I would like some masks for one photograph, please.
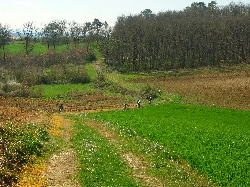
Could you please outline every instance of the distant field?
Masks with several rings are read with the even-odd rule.
[[[250,113],[246,111],[241,111],[229,109],[210,108],[190,105],[174,104],[163,105],[148,107],[137,110],[133,109],[125,111],[120,111],[90,114],[93,117],[104,120],[104,121],[131,132],[133,136],[138,135],[164,146],[169,151],[165,158],[177,160],[182,159],[187,161],[192,166],[218,184],[224,186],[247,186],[250,184],[249,171],[250,173],[249,159],[250,145],[249,147],[250,137],[250,131],[249,127]]]
[[[8,53],[12,54],[19,53],[25,53],[25,49],[24,44],[23,42],[15,42],[13,43],[9,43],[9,44],[5,46],[5,48],[7,52]],[[30,53],[35,54],[43,54],[47,52],[48,50],[48,49],[47,45],[43,45],[39,43],[36,43],[34,46],[34,48],[32,52]],[[56,50],[62,50],[67,49],[67,46],[65,45],[59,45],[61,46],[56,46]],[[53,46],[50,46],[50,49],[53,49]]]
[[[90,84],[64,84],[60,85],[54,84],[56,85],[37,85],[32,88],[37,92],[41,91],[41,96],[46,99],[61,99],[59,98],[67,99],[68,94],[72,93],[73,92],[78,92],[87,91],[94,90],[92,89]]]

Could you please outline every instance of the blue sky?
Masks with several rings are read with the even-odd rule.
[[[194,2],[203,2],[207,4],[211,1],[193,0],[125,0],[121,1],[117,0],[0,0],[0,1],[4,1],[0,6],[0,24],[8,24],[12,28],[21,27],[24,23],[32,21],[36,23],[37,25],[42,24],[46,24],[53,20],[62,19],[70,21],[75,21],[79,23],[84,23],[88,21],[92,22],[96,18],[102,22],[107,21],[110,26],[113,26],[118,16],[124,15],[137,14],[146,9],[150,9],[153,13],[157,13],[162,11],[173,10],[182,10],[186,7],[191,5]],[[227,5],[233,0],[218,0],[216,1],[219,6]],[[234,0],[233,2],[237,3],[241,2],[246,4],[249,3],[249,0]]]

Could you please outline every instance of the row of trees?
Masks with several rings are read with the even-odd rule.
[[[173,11],[161,12],[157,14],[153,14],[151,10],[147,9],[136,15],[123,16],[119,17],[112,33],[112,37],[105,49],[105,62],[109,65],[121,71],[136,71],[159,70],[163,70],[175,68],[193,68],[201,66],[210,66],[221,65],[224,63],[230,64],[243,63],[250,63],[250,6],[241,3],[237,4],[233,3],[223,7],[218,7],[213,0],[207,7],[205,3],[195,3],[181,11]]]
[[[12,33],[17,33],[20,39],[24,42],[24,46],[25,54],[28,55],[31,53],[35,45],[35,43],[39,42],[48,46],[48,50],[53,49],[55,50],[58,45],[64,44],[68,45],[71,43],[73,43],[75,47],[81,42],[88,46],[93,42],[97,40],[99,36],[103,33],[111,33],[111,28],[106,22],[102,22],[95,18],[93,22],[87,22],[83,24],[78,23],[74,21],[70,22],[65,20],[54,20],[40,28],[36,26],[33,22],[28,22],[23,24],[23,28],[16,30],[12,30],[6,25],[0,24],[0,46],[4,54],[4,62],[6,59],[6,52],[5,47],[9,42],[12,37],[13,39]]]

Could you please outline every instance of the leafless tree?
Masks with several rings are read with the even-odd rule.
[[[28,22],[24,24],[23,23],[23,27],[22,29],[17,31],[18,34],[21,39],[24,39],[24,44],[25,54],[28,55],[29,55],[29,53],[33,50],[38,37],[39,37],[38,28],[35,27],[33,22]]]
[[[53,21],[52,21],[46,25],[45,26],[43,30],[43,36],[45,37],[47,44],[49,50],[50,46],[51,45],[52,45],[55,51],[57,45],[62,37],[63,37],[65,29],[66,29],[66,21],[64,20],[55,20]]]
[[[0,46],[3,52],[3,60],[5,63],[6,59],[6,55],[5,46],[7,43],[9,38],[10,41],[10,35],[11,29],[10,31],[9,26],[0,24]]]

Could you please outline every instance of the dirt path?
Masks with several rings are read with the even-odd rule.
[[[81,185],[72,177],[78,172],[78,162],[76,153],[74,149],[70,148],[70,139],[72,136],[72,127],[73,122],[70,120],[65,118],[61,115],[54,115],[51,120],[51,124],[52,128],[48,131],[55,136],[62,136],[65,142],[66,147],[62,149],[59,153],[53,155],[49,161],[47,171],[45,172],[45,176],[47,179],[47,187],[77,187]],[[122,145],[117,135],[106,128],[102,124],[94,123],[90,121],[86,121],[86,125],[97,130],[101,135],[109,140],[120,152],[121,156],[135,172],[132,172],[132,177],[139,181],[146,186],[164,186],[159,179],[149,176],[145,172],[149,164],[142,158],[132,154],[131,152],[126,152],[122,151]]]
[[[42,161],[38,161],[34,164],[28,165],[24,167],[24,170],[17,186],[18,187],[31,187],[29,186],[36,187],[78,187],[80,186],[78,182],[74,177],[78,171],[79,167],[78,166],[78,162],[77,155],[75,151],[71,146],[70,140],[73,134],[72,127],[73,121],[66,119],[63,115],[55,114],[50,118],[49,127],[48,131],[51,135],[62,139],[62,145],[60,145],[61,149],[59,151],[52,155],[50,159],[46,162]]]
[[[45,175],[48,181],[47,184],[48,187],[61,187],[65,186],[69,187],[76,187],[80,186],[77,180],[73,178],[75,177],[74,176],[78,171],[78,162],[77,155],[75,151],[71,146],[70,140],[72,136],[72,126],[73,122],[70,120],[65,118],[61,115],[54,115],[53,117],[52,115],[51,123],[52,129],[50,129],[50,133],[63,138],[65,145],[59,152],[60,153],[55,154],[50,158],[47,171],[46,170]]]
[[[65,142],[65,147],[57,153],[53,155],[50,159],[48,163],[47,171],[42,175],[47,181],[46,187],[78,187],[80,186],[76,179],[74,179],[74,175],[78,172],[78,162],[77,155],[74,149],[70,148],[70,139],[72,136],[72,127],[73,122],[70,120],[65,118],[61,115],[53,115],[51,121],[51,125],[52,127],[49,131],[52,135],[57,136],[61,136]],[[142,182],[146,186],[163,186],[160,180],[154,177],[148,176],[145,172],[149,163],[145,162],[142,158],[127,152],[122,151],[121,142],[119,142],[119,139],[116,134],[110,131],[100,124],[86,121],[86,125],[96,129],[101,135],[109,140],[113,144],[117,147],[120,152],[121,157],[123,158],[134,171],[132,175],[135,179]]]
[[[41,174],[43,181],[47,181],[39,184],[41,185],[36,184],[35,186],[45,187],[78,187],[80,186],[78,182],[73,176],[79,171],[77,155],[75,150],[71,148],[70,140],[73,134],[72,130],[72,126],[73,122],[71,120],[67,119],[61,115],[53,115],[51,119],[49,133],[55,136],[62,137],[65,144],[61,150],[53,155],[49,160],[47,164],[47,169],[42,172]],[[143,158],[139,158],[138,156],[122,151],[121,150],[119,139],[116,134],[110,131],[100,124],[86,121],[86,125],[87,125],[98,130],[101,135],[106,138],[116,146],[120,152],[121,156],[128,164],[134,171],[132,175],[136,180],[141,181],[146,186],[164,186],[159,179],[146,175],[145,171],[149,163],[145,162]],[[25,185],[29,187],[29,184]]]

